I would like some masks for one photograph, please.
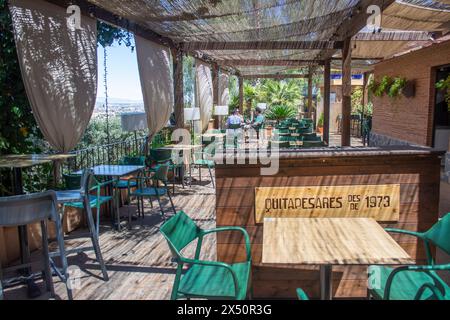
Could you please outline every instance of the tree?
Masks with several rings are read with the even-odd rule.
[[[264,83],[261,87],[261,98],[264,102],[268,103],[269,107],[273,105],[285,105],[292,108],[297,108],[300,102],[301,97],[300,88],[297,82],[291,81],[281,81],[269,80]]]
[[[0,39],[2,39],[0,50],[0,154],[17,153],[24,153],[41,152],[40,148],[41,144],[33,142],[42,138],[41,132],[38,128],[35,120],[27,97],[22,79],[20,68],[16,51],[14,38],[12,30],[12,23],[6,0],[0,0]]]

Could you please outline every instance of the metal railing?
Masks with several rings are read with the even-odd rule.
[[[140,137],[136,139],[134,137],[130,137],[122,141],[118,141],[108,144],[98,145],[73,151],[74,152],[70,152],[76,156],[68,161],[68,171],[72,172],[99,165],[110,164],[118,164],[121,159],[126,156],[134,156],[143,155],[144,146],[146,143],[146,137]],[[149,146],[153,148],[168,144],[171,140],[171,131],[169,128],[165,128],[153,137],[152,141]]]

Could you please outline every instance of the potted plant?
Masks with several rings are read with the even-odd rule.
[[[401,94],[407,83],[407,79],[401,77],[397,77],[393,79],[387,91],[387,95],[391,98],[396,98]]]
[[[324,118],[324,114],[323,111],[320,115],[320,116],[317,123],[317,131],[321,134],[323,134]]]
[[[449,111],[450,109],[450,75],[445,79],[443,79],[436,83],[436,88],[445,92],[445,99],[447,103],[448,109]]]

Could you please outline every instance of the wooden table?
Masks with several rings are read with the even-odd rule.
[[[99,165],[91,168],[93,171],[95,176],[100,176],[105,177],[109,180],[114,180],[117,182],[121,177],[130,175],[135,173],[145,168],[145,166],[135,165]],[[120,225],[119,202],[118,204],[119,198],[116,196],[115,198],[113,195],[112,185],[110,185],[109,192],[113,196],[114,200],[112,219],[113,226],[118,230],[120,230]],[[82,174],[82,170],[79,171],[74,174]],[[114,215],[116,216],[116,220],[114,220]]]
[[[414,264],[414,261],[375,220],[368,218],[264,218],[262,263],[272,264],[320,265],[320,277],[321,299],[328,300],[332,298],[332,265],[397,265]]]

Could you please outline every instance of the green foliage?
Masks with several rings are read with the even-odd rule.
[[[356,87],[353,91],[351,97],[351,104],[353,114],[355,111],[362,109],[363,91],[361,87]]]
[[[23,82],[16,52],[11,20],[6,0],[0,0],[0,37],[2,40],[0,46],[0,154],[40,152],[41,151],[38,145],[34,143],[34,140],[41,138],[41,134],[37,127],[30,105],[27,98]]]
[[[365,105],[360,104],[354,109],[352,109],[352,113],[355,114],[364,114],[365,118],[367,116],[372,116],[373,112],[373,106],[372,102],[370,102]]]
[[[301,89],[298,82],[294,81],[280,81],[270,80],[261,85],[260,99],[264,102],[268,103],[268,106],[278,106],[282,105],[291,108],[297,108],[299,105],[301,97]]]
[[[390,98],[395,98],[399,96],[402,91],[402,90],[406,85],[407,81],[405,78],[399,77],[395,77],[387,93]]]
[[[446,91],[445,96],[446,101],[448,105],[449,110],[450,108],[450,75],[445,79],[443,79],[436,83],[436,85],[435,85],[438,90]]]
[[[231,111],[239,107],[239,96],[237,95],[233,95],[233,93],[230,97],[229,106],[229,110]]]
[[[105,117],[98,117],[91,120],[88,126],[82,139],[76,148],[77,149],[81,149],[97,145],[107,144],[108,140],[107,141],[106,127],[107,125]],[[118,141],[123,141],[134,136],[134,132],[126,132],[122,130],[120,117],[116,116],[117,117],[109,117],[109,125],[110,139],[111,143]],[[146,131],[138,131],[138,137],[143,137],[146,135]]]
[[[194,69],[194,65],[195,61],[193,57],[188,56],[184,56],[183,59],[183,71],[184,93],[184,99],[185,107],[188,108],[192,108],[195,100],[194,95],[195,97],[194,90],[195,74]]]
[[[266,119],[280,121],[285,119],[294,117],[297,115],[297,111],[294,107],[287,105],[271,105],[267,111],[266,112]]]
[[[395,98],[399,96],[407,84],[407,80],[402,77],[398,77],[392,78],[388,76],[384,76],[379,84],[373,78],[368,86],[369,91],[376,97],[382,97],[385,93],[391,98]]]
[[[317,125],[319,127],[323,127],[324,125],[324,113],[322,112],[319,117]]]
[[[123,29],[118,28],[106,23],[97,20],[97,44],[103,47],[107,47],[112,46],[116,41],[120,45],[124,44],[126,47],[130,47],[133,52],[134,49],[133,35],[129,32]]]

